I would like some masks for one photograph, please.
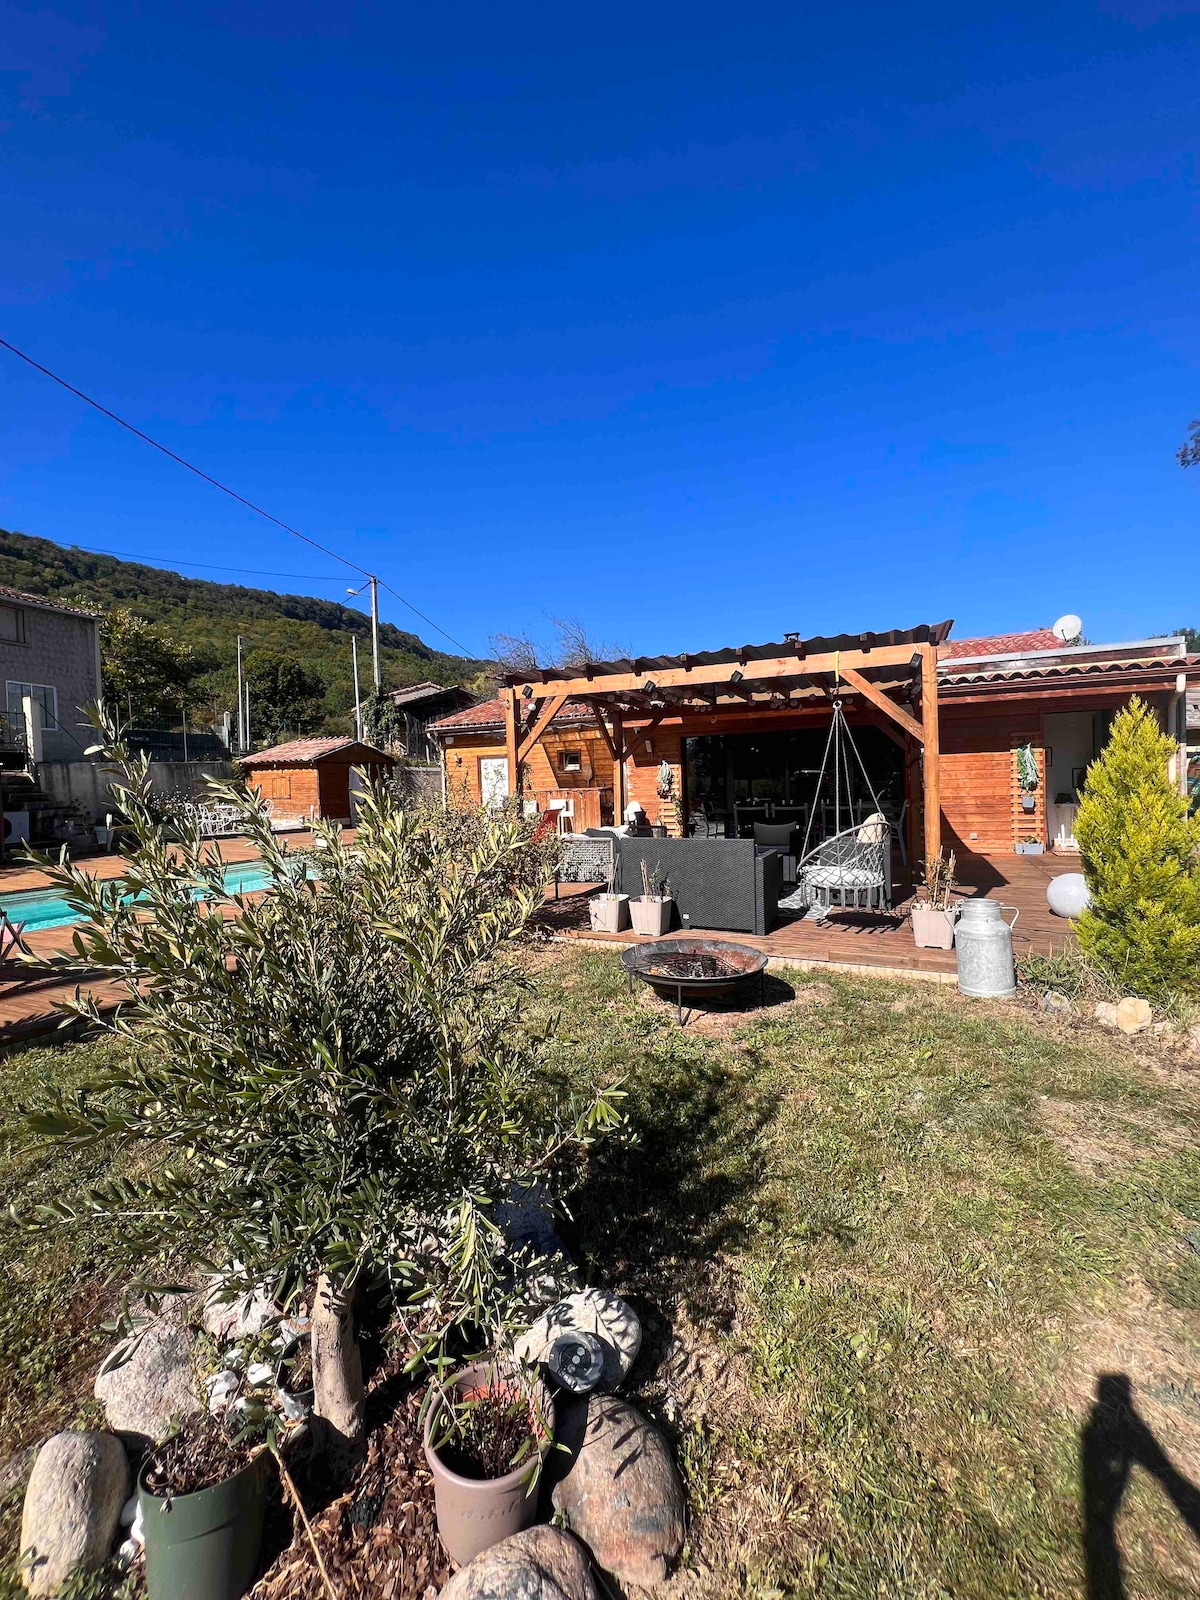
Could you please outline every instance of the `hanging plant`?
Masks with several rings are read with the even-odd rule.
[[[1018,778],[1022,788],[1028,791],[1036,790],[1039,783],[1039,771],[1036,756],[1031,743],[1026,743],[1018,748],[1017,755]]]

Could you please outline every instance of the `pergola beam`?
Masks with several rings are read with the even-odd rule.
[[[566,704],[567,696],[556,697],[544,703],[528,732],[520,742],[517,753],[518,763],[525,760],[528,754],[537,743],[556,714]]]
[[[845,671],[847,667],[857,669],[906,665],[913,659],[914,647],[910,645],[884,646],[869,651],[855,650],[804,656],[791,655],[755,661],[747,659],[711,665],[649,670],[641,673],[608,674],[530,683],[534,699],[546,699],[562,695],[588,698],[641,691],[649,681],[658,689],[714,685],[732,686],[745,680],[748,685],[788,677],[807,677],[824,672]]]
[[[855,668],[842,665],[841,676],[872,705],[894,721],[916,740],[923,743],[925,738],[924,728],[919,722],[874,684],[865,678]]]

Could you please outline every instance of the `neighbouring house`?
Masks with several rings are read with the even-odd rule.
[[[99,626],[102,617],[90,611],[0,585],[0,663],[4,669],[5,689],[2,735],[6,748],[25,752],[32,761],[71,761],[81,759],[93,736],[84,708],[101,697],[101,676]]]
[[[336,736],[299,739],[239,758],[249,786],[257,788],[271,807],[276,821],[305,821],[317,819],[350,822],[354,815],[353,790],[360,788],[364,777],[379,778],[395,765],[394,756],[353,738]]]
[[[438,748],[430,738],[428,730],[431,723],[472,705],[477,697],[461,686],[445,686],[426,681],[388,692],[392,702],[403,715],[406,729],[403,744],[403,753],[411,762],[436,763],[439,758]]]
[[[1105,645],[1064,642],[1048,629],[954,641],[947,622],[885,632],[844,634],[511,674],[500,697],[442,719],[429,728],[442,749],[450,803],[493,803],[516,791],[537,807],[566,793],[575,803],[574,830],[622,816],[631,800],[674,836],[709,828],[746,837],[754,817],[777,808],[797,816],[810,806],[830,721],[830,696],[841,697],[870,781],[905,845],[905,861],[918,862],[947,844],[963,858],[1073,849],[1076,802],[1086,768],[1105,741],[1113,715],[1135,692],[1150,703],[1177,742],[1177,780],[1185,783],[1187,690],[1200,691],[1200,668],[1179,637]]]

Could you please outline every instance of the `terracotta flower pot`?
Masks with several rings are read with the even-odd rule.
[[[673,897],[651,897],[641,896],[630,899],[630,912],[634,931],[638,934],[658,937],[667,932],[670,925],[673,903]]]
[[[540,1459],[549,1447],[554,1427],[554,1402],[546,1387],[538,1385],[538,1404],[549,1428],[540,1452],[499,1479],[476,1479],[465,1477],[447,1467],[429,1441],[442,1402],[435,1397],[427,1412],[424,1429],[424,1453],[434,1480],[436,1511],[439,1535],[449,1557],[463,1566],[481,1552],[534,1524],[540,1496],[531,1483]],[[494,1371],[484,1363],[461,1370],[447,1387],[461,1397],[494,1380]]]
[[[956,913],[954,909],[936,909],[926,905],[913,905],[910,914],[916,947],[950,950],[953,946]]]

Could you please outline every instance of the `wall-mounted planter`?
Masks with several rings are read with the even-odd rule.
[[[1019,854],[1034,855],[1039,855],[1044,854],[1044,845],[1042,842],[1024,841],[1016,844],[1015,849],[1015,853]]]
[[[1036,799],[1034,794],[1026,793],[1021,795],[1021,806],[1023,811],[1031,813],[1036,810]]]

